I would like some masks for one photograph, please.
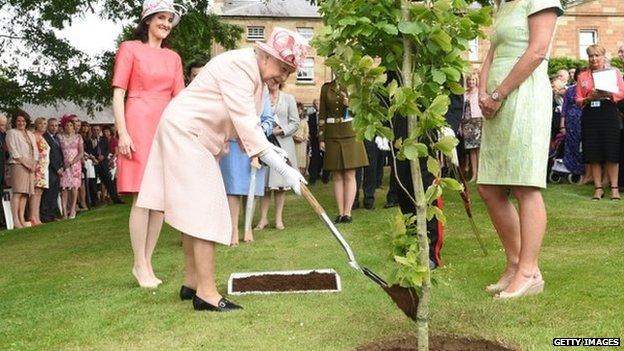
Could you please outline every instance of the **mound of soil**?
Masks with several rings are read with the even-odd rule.
[[[315,271],[305,274],[267,274],[233,279],[232,286],[234,292],[249,292],[253,291],[272,292],[302,291],[317,290],[338,290],[335,274],[329,273],[321,273]]]
[[[517,351],[513,349],[485,340],[476,340],[450,336],[433,336],[429,338],[430,344],[429,351]],[[417,340],[415,336],[405,336],[397,339],[393,339],[374,343],[358,347],[357,351],[417,351]]]

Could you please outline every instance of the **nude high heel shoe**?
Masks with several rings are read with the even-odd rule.
[[[514,299],[519,298],[525,296],[536,295],[542,293],[544,289],[545,283],[542,279],[536,276],[533,276],[529,279],[528,279],[522,287],[516,291],[510,293],[503,291],[495,295],[495,299],[503,300]]]

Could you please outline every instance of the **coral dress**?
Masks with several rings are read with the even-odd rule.
[[[255,54],[252,48],[226,52],[215,57],[204,67],[188,87],[178,94],[165,109],[152,146],[136,206],[154,210],[164,211],[165,221],[177,230],[194,237],[227,245],[230,244],[232,226],[225,188],[217,159],[227,151],[230,139],[238,138],[243,151],[250,156],[256,155],[271,146],[267,140],[260,124],[260,115],[263,104],[262,94],[264,85],[261,79]]]
[[[127,100],[125,106],[125,117],[126,127],[136,149],[132,154],[132,160],[125,157],[118,157],[118,165],[116,173],[117,188],[119,193],[134,193],[139,192],[141,181],[153,139],[163,111],[171,99],[184,88],[184,84],[181,59],[178,54],[171,50],[160,48],[153,48],[139,41],[135,40],[121,43],[116,55],[113,81],[112,86],[127,90]]]
[[[547,70],[549,61],[544,59],[525,81],[505,99],[495,117],[484,121],[482,135],[477,184],[520,186],[528,186],[542,188],[546,188],[546,175],[552,113],[552,92]],[[493,28],[494,32],[491,38],[491,44],[494,49],[493,59],[488,75],[487,92],[491,94],[502,82],[528,47],[529,39],[528,17],[545,9],[554,8],[559,16],[564,13],[559,0],[519,0],[513,1],[503,0],[497,13]]]
[[[83,139],[79,134],[75,134],[68,136],[64,134],[60,134],[59,139],[65,165],[70,162],[78,155],[83,144]],[[81,169],[82,167],[81,162],[76,162],[68,168],[64,169],[60,182],[61,188],[66,189],[71,189],[69,188],[78,189],[81,185],[81,175],[82,177]]]

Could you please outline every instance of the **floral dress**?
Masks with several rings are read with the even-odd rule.
[[[43,135],[39,133],[35,133],[36,141],[36,146],[39,154],[39,158],[37,163],[35,167],[35,187],[47,189],[49,186],[49,170],[50,158],[49,160],[50,147],[43,137]]]
[[[83,143],[82,137],[78,134],[74,134],[72,135],[60,135],[59,137],[64,160],[66,166],[68,164],[79,154],[81,146]],[[76,162],[68,168],[65,168],[60,180],[61,188],[66,189],[72,188],[76,189],[80,187],[81,183],[81,162]]]

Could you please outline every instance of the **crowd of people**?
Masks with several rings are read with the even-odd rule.
[[[561,171],[576,175],[581,185],[592,181],[596,190],[590,199],[597,201],[605,196],[604,184],[609,185],[610,200],[620,200],[619,187],[623,185],[624,172],[620,169],[624,156],[624,146],[622,133],[624,104],[624,81],[619,70],[611,67],[606,57],[606,49],[598,44],[587,47],[588,67],[576,67],[560,70],[552,80],[552,85],[554,97],[553,101],[552,152],[553,158],[562,159],[564,167]],[[611,69],[617,86],[614,92],[595,90],[594,73]],[[624,46],[618,49],[619,58],[624,59]]]
[[[35,226],[61,219],[74,219],[77,213],[106,202],[123,203],[117,194],[114,178],[117,141],[114,127],[96,125],[90,126],[88,122],[79,120],[78,116],[70,114],[57,118],[38,117],[33,121],[30,115],[25,111],[17,109],[10,114],[10,122],[5,115],[0,115],[0,142],[3,147],[3,154],[0,158],[0,184],[11,191],[10,201],[11,217],[4,219],[8,227],[10,222],[16,228]],[[5,163],[8,169],[5,176]]]

